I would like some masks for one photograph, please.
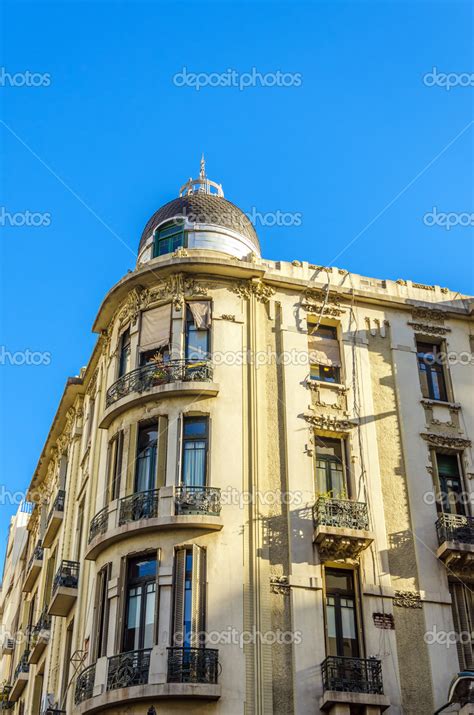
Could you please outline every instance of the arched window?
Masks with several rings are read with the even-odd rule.
[[[153,257],[159,256],[174,252],[177,248],[185,245],[184,221],[175,219],[164,224],[156,230],[154,236]]]

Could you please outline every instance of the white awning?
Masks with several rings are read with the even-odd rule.
[[[209,329],[211,326],[211,305],[210,301],[191,301],[187,304],[190,309],[193,316],[194,322],[197,329]]]
[[[145,350],[156,348],[160,348],[169,345],[171,332],[171,303],[148,310],[142,312],[141,320],[140,341],[140,349]]]

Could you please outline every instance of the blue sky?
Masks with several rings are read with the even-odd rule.
[[[472,3],[459,1],[293,2],[190,3],[122,2],[3,3],[0,69],[1,232],[0,443],[0,549],[4,542],[9,515],[15,510],[3,490],[23,490],[30,480],[66,380],[86,363],[96,338],[89,331],[103,295],[133,265],[142,228],[155,209],[177,195],[180,185],[198,171],[201,152],[205,151],[209,177],[223,183],[226,196],[247,212],[299,214],[299,226],[257,226],[264,255],[272,259],[305,259],[318,264],[332,263],[354,272],[393,279],[405,278],[473,293],[473,227],[425,226],[426,212],[472,212],[473,161],[472,86],[425,85],[426,73],[473,73]],[[300,75],[299,86],[204,87],[176,86],[173,77],[185,69],[189,73],[281,73]],[[9,365],[6,355],[28,350],[51,354],[50,365]],[[16,86],[16,73],[42,75],[41,86]],[[10,225],[22,221],[27,210],[50,225]]]

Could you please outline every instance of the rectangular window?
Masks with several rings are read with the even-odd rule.
[[[182,485],[200,487],[206,486],[207,480],[208,444],[208,417],[184,417],[183,426],[182,459],[181,479]]]
[[[91,436],[93,424],[95,407],[95,398],[91,397],[89,400],[88,414],[87,419],[86,443],[86,445],[89,443]]]
[[[447,401],[447,395],[445,375],[443,364],[443,351],[441,345],[422,342],[417,342],[416,346],[419,374],[423,397],[434,400]]]
[[[316,489],[319,494],[327,494],[330,498],[339,499],[348,498],[346,478],[344,447],[344,442],[339,439],[333,439],[315,436],[316,450]]]
[[[449,588],[452,600],[452,609],[454,626],[457,634],[456,645],[458,654],[460,670],[474,670],[474,642],[473,638],[474,628],[474,595],[471,589],[464,584],[459,582],[449,582]]]
[[[457,514],[462,515],[466,514],[466,499],[463,498],[464,493],[463,484],[458,455],[450,454],[436,453],[436,462],[439,485],[439,489],[438,510],[445,513]]]
[[[310,365],[310,375],[311,379],[333,383],[339,383],[341,378],[341,365],[340,348],[337,333],[337,328],[332,326],[322,325],[308,321],[308,345]]]
[[[84,517],[84,499],[78,506],[76,522],[76,527],[75,550],[75,560],[79,562],[81,560],[82,540]]]
[[[164,225],[162,228],[156,230],[154,237],[153,257],[159,256],[174,252],[179,247],[183,247],[185,244],[184,221],[174,220]]]
[[[205,641],[205,552],[203,548],[193,545],[194,546],[177,549],[175,556],[174,587],[173,640],[174,645],[178,647],[196,647],[203,646]]]
[[[136,465],[135,478],[135,492],[141,492],[156,489],[157,461],[158,429],[158,422],[151,424],[140,424],[138,434]]]
[[[131,341],[130,330],[128,327],[122,334],[120,338],[119,347],[119,366],[118,377],[121,377],[129,372],[131,367]]]
[[[109,441],[108,452],[108,477],[107,500],[109,502],[118,498],[120,493],[121,473],[122,468],[123,446],[123,431],[121,430]]]
[[[140,354],[140,364],[142,365],[168,357],[171,338],[171,302],[167,304],[143,311],[141,314],[139,346]]]
[[[65,703],[68,690],[69,682],[70,664],[72,652],[73,634],[74,620],[69,625],[66,632],[65,647],[63,658],[63,666],[61,690],[61,703]]]
[[[193,301],[186,304],[186,321],[185,344],[185,358],[189,361],[193,361],[208,360],[210,347],[211,307],[210,301]]]
[[[110,572],[110,565],[108,564],[100,570],[97,576],[96,595],[96,611],[95,632],[96,636],[95,653],[95,659],[99,658],[107,654],[107,646],[109,611],[108,588],[108,584]]]
[[[125,625],[123,643],[123,652],[127,651],[150,648],[154,645],[155,637],[155,613],[157,581],[157,558],[148,556],[129,559],[127,573],[127,593],[125,615]]]
[[[328,655],[335,656],[359,657],[360,651],[357,633],[358,629],[357,624],[356,601],[354,585],[354,575],[352,571],[343,569],[325,569],[326,593],[326,614]]]

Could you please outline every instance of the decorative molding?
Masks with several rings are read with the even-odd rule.
[[[447,327],[436,325],[431,325],[423,323],[408,321],[408,325],[412,327],[415,332],[425,333],[430,335],[443,336],[452,331]]]
[[[424,407],[428,408],[439,407],[445,407],[449,408],[449,411],[458,412],[461,408],[461,404],[453,402],[441,402],[436,400],[432,400],[428,398],[422,398],[421,403]]]
[[[395,625],[394,618],[393,614],[383,613],[376,612],[372,614],[373,620],[375,627],[382,629],[393,630],[395,629]]]
[[[345,419],[340,419],[336,416],[330,415],[317,415],[309,413],[304,413],[304,419],[316,429],[338,432],[351,430],[356,424],[353,420]]]
[[[397,279],[396,282],[399,285],[407,287],[407,281],[404,279]]]
[[[234,322],[236,321],[236,316],[233,314],[223,314],[219,317],[223,320]]]
[[[407,608],[421,609],[422,605],[420,593],[416,591],[407,591],[397,590],[393,600],[393,604],[400,607]]]
[[[339,297],[334,294],[329,293],[326,297],[326,293],[324,290],[313,288],[308,288],[304,293],[300,303],[302,309],[308,312],[316,313],[322,316],[327,316],[338,317],[346,311],[341,305]]]
[[[371,336],[376,336],[378,333],[384,339],[387,335],[387,328],[391,326],[388,320],[381,320],[377,318],[372,319],[366,316],[365,321],[367,330]]]
[[[428,307],[420,306],[415,306],[412,310],[412,316],[416,321],[421,320],[427,320],[433,322],[438,322],[442,321],[447,317],[445,311]]]
[[[434,285],[430,285],[418,283],[413,282],[412,285],[413,288],[430,291],[435,291],[435,287]]]
[[[267,303],[276,291],[270,286],[266,284],[260,279],[257,280],[241,281],[230,289],[244,299],[250,299],[251,296],[255,296],[257,300],[263,303]]]
[[[277,594],[282,595],[286,595],[289,593],[290,587],[288,576],[281,576],[279,577],[274,577],[270,579],[270,588],[271,592]]]
[[[329,388],[329,391],[337,393],[337,399],[335,403],[328,403],[321,399],[321,392],[324,388],[325,383],[322,383],[316,380],[307,379],[305,382],[305,386],[314,394],[312,405],[317,407],[333,409],[338,411],[342,411],[346,414],[347,406],[346,395],[348,391],[347,387],[343,385],[339,385]]]
[[[471,447],[471,440],[447,435],[424,433],[420,433],[420,436],[433,447],[447,448],[460,451],[469,447]]]
[[[179,246],[174,252],[172,255],[173,259],[174,258],[188,257],[189,255],[188,251],[182,246]]]

